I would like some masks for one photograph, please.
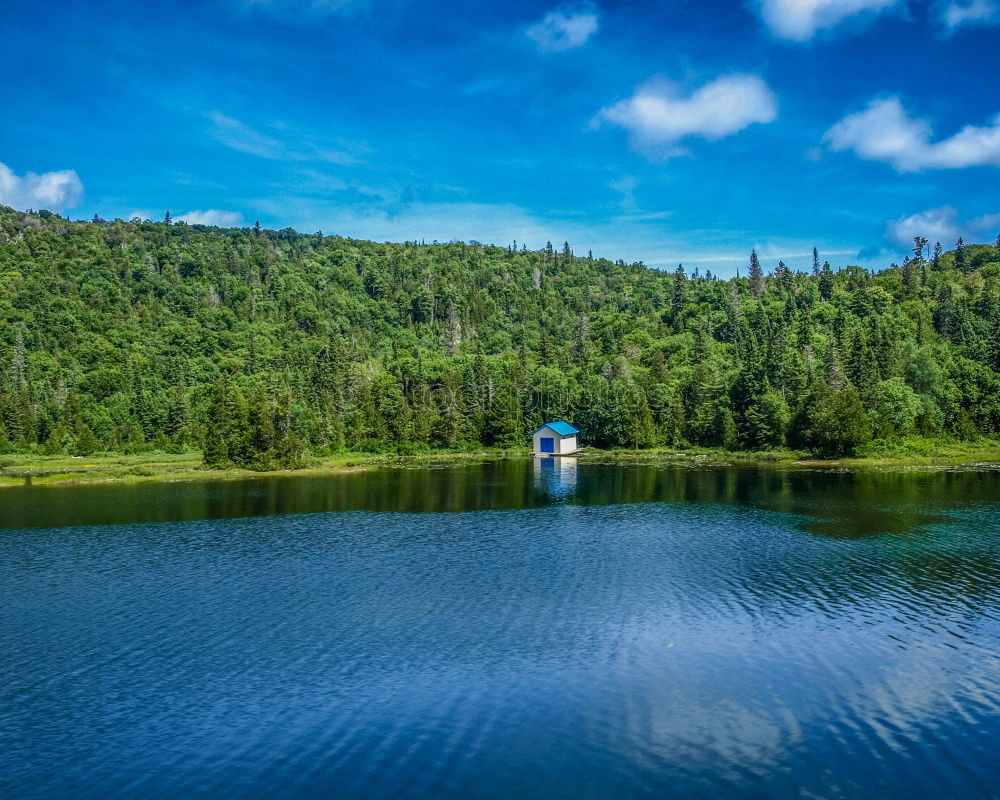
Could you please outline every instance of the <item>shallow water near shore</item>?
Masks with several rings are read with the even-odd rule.
[[[12,797],[720,797],[992,797],[1000,793],[1000,472],[841,472],[744,467],[689,468],[598,464],[550,459],[225,482],[6,488],[0,503],[0,795]]]

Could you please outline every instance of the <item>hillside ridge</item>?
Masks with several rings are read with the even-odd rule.
[[[638,447],[696,445],[750,450],[792,445],[828,456],[861,452],[870,442],[916,435],[972,439],[1000,432],[1000,246],[980,244],[920,254],[877,272],[818,263],[809,274],[752,261],[747,277],[724,280],[575,255],[568,246],[538,250],[466,243],[382,243],[298,232],[122,220],[74,222],[48,212],[28,213],[0,207],[0,451],[59,453],[204,448],[206,462],[264,469],[346,449],[401,452],[477,446],[527,447],[527,432],[545,419],[568,418],[592,445]]]

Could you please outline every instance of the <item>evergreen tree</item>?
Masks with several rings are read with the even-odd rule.
[[[90,427],[81,422],[76,431],[71,451],[73,455],[84,456],[90,455],[98,451],[100,444]]]
[[[833,274],[829,262],[825,261],[821,270],[818,285],[820,297],[824,300],[830,300],[832,296],[833,286]]]
[[[749,272],[748,275],[750,282],[751,293],[754,297],[759,299],[763,293],[764,285],[764,276],[755,250],[751,252]]]
[[[808,413],[808,425],[805,435],[807,445],[820,455],[831,457],[844,457],[856,454],[859,448],[870,441],[872,434],[870,425],[859,395],[855,387],[849,383],[838,389],[825,385],[813,397]]]
[[[956,269],[962,272],[965,272],[967,268],[965,248],[963,237],[959,236],[956,245],[954,257],[954,265]]]
[[[174,392],[168,416],[166,432],[177,445],[183,445],[188,437],[188,428],[190,421],[190,412],[185,389],[181,386],[175,386]]]
[[[635,449],[649,447],[655,443],[655,431],[653,417],[646,396],[638,386],[627,386],[622,398],[624,418],[623,433],[623,443]]]
[[[206,436],[204,444],[203,458],[205,465],[214,468],[224,468],[231,465],[248,466],[247,434],[248,430],[246,404],[240,389],[228,378],[224,377],[217,381],[213,388],[207,413]]]
[[[26,349],[23,335],[23,331],[19,328],[16,333],[14,348],[11,360],[10,373],[9,379],[11,390],[17,392],[23,390],[27,385],[28,380],[27,371],[27,366]]]
[[[936,271],[940,269],[941,261],[942,247],[940,241],[935,243],[932,257],[931,264],[933,270]]]
[[[789,423],[789,411],[784,398],[776,391],[768,389],[755,398],[745,412],[744,429],[742,439],[749,448],[762,450],[780,446],[784,444],[786,429]]]

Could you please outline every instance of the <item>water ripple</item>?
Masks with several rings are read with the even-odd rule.
[[[348,512],[13,531],[0,537],[0,741],[0,794],[17,798],[216,797],[729,797],[968,797],[1000,795],[994,745],[1000,738],[1000,508],[995,500],[1000,478],[971,480],[964,474],[919,479],[919,493],[892,481],[870,487],[836,475],[803,496],[795,476],[752,483],[725,474],[675,487],[658,474],[637,501],[621,483],[624,504],[594,487],[581,501],[456,513]],[[467,486],[449,495],[484,499],[486,489]]]

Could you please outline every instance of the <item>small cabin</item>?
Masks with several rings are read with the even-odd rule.
[[[579,430],[567,422],[561,420],[546,423],[532,432],[533,446],[533,453],[540,455],[569,455],[578,451],[578,438]]]

